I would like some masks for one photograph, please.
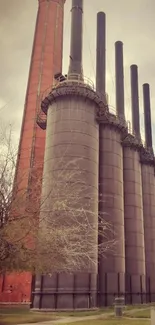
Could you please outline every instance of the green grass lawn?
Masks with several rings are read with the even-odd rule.
[[[139,311],[132,311],[132,313],[130,313],[127,311],[125,311],[124,315],[128,317],[139,318],[150,318],[150,308],[146,309],[143,309],[145,310],[139,309]]]
[[[68,312],[54,313],[59,316],[74,317],[83,317],[96,315],[100,315],[106,313],[112,313],[114,309],[109,307],[110,308],[103,308],[95,310],[89,311],[78,311]]]
[[[44,312],[46,313],[40,312],[34,312],[29,310],[29,309],[20,308],[14,307],[16,308],[12,308],[6,307],[8,308],[0,308],[0,325],[1,325],[1,323],[5,325],[10,324],[14,325],[15,324],[30,323],[34,323],[44,321],[48,321],[58,319],[64,317],[85,317],[95,315],[100,315],[100,314],[112,312],[112,308],[107,308],[91,311],[86,311],[76,312],[78,311],[72,312],[60,312],[62,313],[54,312]]]
[[[15,325],[25,323],[33,323],[53,320],[62,318],[70,316],[73,317],[73,324],[82,325],[99,325],[104,323],[104,325],[127,325],[131,324],[140,325],[150,325],[149,320],[150,314],[150,310],[149,306],[146,305],[142,306],[136,306],[132,307],[130,306],[125,307],[124,316],[132,318],[139,318],[139,320],[129,319],[113,319],[111,314],[114,310],[113,308],[107,308],[91,311],[85,311],[77,312],[79,311],[71,312],[64,312],[60,313],[56,312],[34,312],[22,307],[23,308],[12,308],[6,307],[0,308],[0,325]],[[106,319],[103,320],[103,318],[101,315],[102,321],[101,319],[97,320],[88,320],[76,323],[74,323],[74,317],[84,317],[96,315],[100,315],[102,314],[107,314]],[[142,319],[144,318],[148,318],[148,321]],[[109,313],[109,318],[108,316]]]
[[[15,308],[0,308],[0,325],[7,325],[12,324],[12,325],[16,324],[29,323],[34,323],[38,322],[47,321],[58,319],[58,316],[54,313],[46,313],[38,312],[40,313],[35,312],[31,312],[29,309],[19,308]]]
[[[41,314],[24,313],[18,314],[12,313],[14,314],[9,313],[11,314],[6,314],[0,315],[0,325],[18,324],[27,323],[34,323],[43,321],[47,321],[56,319],[57,318],[53,315],[48,314]]]

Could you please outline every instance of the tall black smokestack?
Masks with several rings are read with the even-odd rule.
[[[116,43],[115,41],[115,66],[116,84],[116,109],[118,116],[124,119],[125,119],[124,100],[124,76],[123,57],[123,44],[121,41],[117,41]]]
[[[106,90],[106,16],[104,12],[98,12],[97,17],[97,50],[96,69],[96,90],[102,94],[104,95]]]
[[[74,79],[73,74],[75,75],[79,75],[82,80],[83,75],[82,58],[82,48],[83,40],[82,42],[83,36],[83,0],[72,0],[72,6],[71,13],[72,11],[71,24],[71,37],[70,56],[70,63],[69,70],[68,74],[70,79]]]
[[[152,149],[152,134],[151,117],[151,112],[150,95],[150,88],[149,84],[145,83],[144,85],[143,83],[143,92],[144,110],[144,114],[145,132],[145,140],[147,149],[153,150]]]
[[[133,131],[138,138],[140,139],[140,127],[139,110],[139,99],[138,82],[138,69],[137,65],[131,65],[130,69],[131,71],[131,92],[132,110],[132,125]]]

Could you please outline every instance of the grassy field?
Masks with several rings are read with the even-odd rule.
[[[35,323],[39,322],[53,320],[58,318],[51,314],[47,314],[39,313],[40,314],[34,313],[28,313],[22,312],[24,313],[17,313],[19,314],[14,313],[2,314],[0,312],[0,325],[9,325],[9,324],[13,325],[25,323]]]
[[[84,317],[96,315],[100,315],[100,314],[112,312],[112,309],[108,308],[97,310],[91,311],[73,312],[69,312],[55,313],[57,312],[49,313],[45,312],[47,313],[29,311],[28,309],[20,308],[0,308],[0,325],[5,325],[10,324],[14,325],[15,324],[30,323],[34,323],[38,322],[47,321],[58,319],[66,317]]]
[[[150,325],[150,321],[143,320],[139,319],[141,320],[130,320],[124,319],[120,320],[120,319],[118,320],[114,319],[111,319],[107,320],[98,320],[86,321],[74,323],[66,323],[63,325],[88,325],[86,324],[91,325]]]
[[[140,319],[146,318],[150,318],[150,308],[146,308],[148,309],[140,309],[137,311],[136,309],[134,312],[134,310],[131,312],[125,311],[125,316],[132,318],[142,318]]]
[[[61,318],[68,317],[68,316],[73,317],[73,324],[82,325],[99,325],[104,323],[104,325],[132,325],[141,325],[145,324],[146,325],[151,325],[149,320],[150,316],[150,307],[143,305],[145,306],[138,306],[132,307],[130,306],[125,308],[124,315],[125,318],[121,320],[115,319],[112,318],[112,315],[108,314],[113,312],[113,308],[106,308],[98,310],[91,311],[75,312],[71,312],[55,313],[57,312],[50,313],[34,312],[27,309],[21,308],[0,308],[0,325],[15,325],[25,323],[33,323],[47,321],[57,320]],[[93,316],[98,314],[102,319],[94,320],[88,320],[86,316]],[[81,322],[74,323],[74,317],[84,317],[87,319]],[[106,319],[99,315],[103,314],[102,315],[106,314]],[[139,320],[135,320],[131,318],[139,318]],[[131,319],[126,319],[127,316]],[[145,319],[142,318],[148,318],[148,321]]]

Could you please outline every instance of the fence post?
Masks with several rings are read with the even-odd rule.
[[[55,310],[57,310],[57,305],[58,295],[59,281],[59,275],[60,274],[56,273],[56,285],[55,298]]]
[[[97,274],[97,307],[100,307],[100,297],[99,284],[99,274]]]
[[[75,308],[75,298],[76,284],[76,274],[73,274],[73,311]]]
[[[148,282],[149,296],[149,301],[151,304],[152,300],[151,297],[152,299],[151,294],[151,284],[150,277],[148,277]]]
[[[118,298],[120,295],[120,274],[118,272],[118,291],[117,289],[118,293]]]
[[[142,278],[142,274],[140,277],[140,283],[141,297],[141,304],[143,304],[143,291]]]
[[[2,283],[1,292],[3,292],[5,287],[5,271],[2,275]]]
[[[88,293],[89,299],[89,304],[88,308],[90,309],[92,304],[91,289],[91,273],[89,273],[89,286],[88,291],[89,289]]]
[[[130,303],[132,306],[132,279],[131,274],[129,280],[130,278],[129,282],[130,280]]]
[[[105,273],[105,304],[106,308],[108,304],[107,303],[107,299],[108,301],[107,297],[108,299],[107,294],[107,273]],[[102,294],[103,294],[103,293],[102,292]]]
[[[40,284],[40,296],[39,305],[39,309],[41,309],[42,305],[42,299],[43,291],[42,293],[43,287],[43,275],[41,275]]]
[[[34,297],[35,283],[35,275],[32,275],[31,289],[31,296],[30,309],[33,308]]]

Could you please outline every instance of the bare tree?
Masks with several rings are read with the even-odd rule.
[[[16,152],[17,152],[13,144],[12,139],[12,130],[11,126],[7,127],[5,125],[0,127],[0,264],[10,255],[11,247],[12,247],[11,243],[7,240],[4,233],[4,229],[6,225],[9,221],[10,213],[12,198],[12,193],[14,176],[16,160]]]
[[[7,129],[5,127],[1,127],[0,130],[0,225],[4,224],[4,221],[7,220],[8,216],[8,212],[10,205],[12,193],[12,188],[14,176],[15,167],[16,159],[16,152],[12,142],[12,132],[11,128]]]
[[[1,218],[0,227],[0,272],[9,271],[36,271],[42,273],[47,273],[64,271],[67,272],[79,271],[82,269],[97,266],[98,261],[97,256],[105,256],[106,252],[114,249],[115,241],[113,232],[110,224],[104,220],[104,213],[98,213],[97,208],[93,209],[97,204],[97,196],[94,200],[94,194],[85,179],[82,182],[81,171],[79,166],[82,159],[76,159],[65,163],[65,156],[60,159],[60,168],[49,178],[47,183],[45,179],[38,180],[37,175],[32,171],[31,182],[29,186],[29,191],[25,193],[21,190],[19,184],[13,183],[16,159],[16,155],[12,147],[11,132],[7,138],[3,132],[4,145],[2,141],[2,148],[6,143],[6,148],[0,162],[1,177],[0,180],[0,214]],[[43,188],[41,202],[40,197],[41,188]],[[26,207],[25,204],[25,194],[26,196]],[[101,239],[98,243],[98,237]]]

